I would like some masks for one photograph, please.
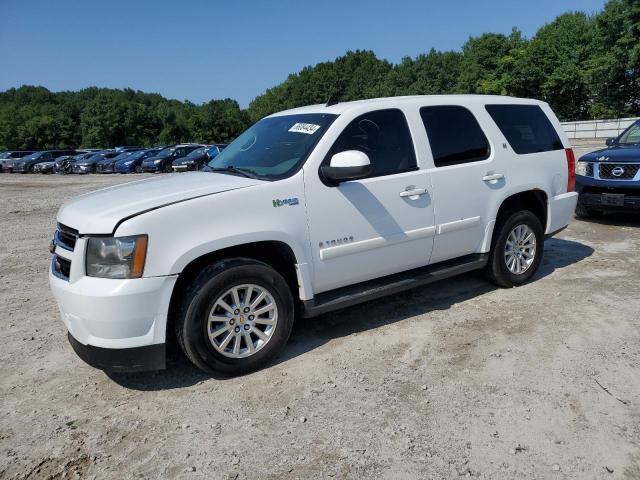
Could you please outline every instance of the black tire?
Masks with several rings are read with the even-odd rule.
[[[244,258],[235,258],[216,262],[208,266],[187,286],[175,326],[175,331],[178,344],[189,360],[199,368],[209,373],[221,373],[227,375],[242,375],[265,367],[285,346],[290,335],[294,319],[294,306],[292,294],[284,278],[270,266],[252,259]],[[207,334],[207,321],[209,313],[217,299],[228,289],[241,284],[254,284],[268,289],[276,304],[278,311],[277,325],[269,341],[252,355],[244,358],[230,358],[215,350]]]
[[[137,165],[135,168],[135,173],[143,173],[143,170],[141,165]]]
[[[171,173],[173,172],[172,165],[171,163],[168,163],[164,165],[162,171],[165,173]]]
[[[576,217],[584,219],[593,218],[599,218],[604,214],[600,211],[589,208],[578,202],[575,211]]]
[[[530,211],[526,210],[522,210],[508,213],[498,220],[495,227],[489,259],[486,269],[486,273],[490,280],[497,285],[504,288],[509,288],[520,285],[528,281],[536,272],[540,264],[543,255],[544,247],[544,232],[540,221],[537,216]],[[508,269],[506,260],[504,255],[507,240],[511,232],[519,225],[526,225],[533,231],[536,241],[536,247],[533,261],[523,273],[517,274],[512,272]]]

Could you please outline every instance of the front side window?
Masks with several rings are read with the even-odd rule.
[[[518,154],[526,154],[560,150],[564,148],[558,134],[546,115],[538,105],[506,105],[486,105],[486,109],[497,125],[513,149]]]
[[[329,164],[331,157],[336,154],[344,151],[353,150],[361,151],[367,155],[371,163],[372,170],[370,177],[395,174],[417,169],[416,157],[412,139],[405,116],[400,110],[394,109],[372,111],[362,115],[353,120],[343,131],[333,145],[325,159],[324,164]]]
[[[219,171],[223,173],[244,172],[244,174],[266,180],[276,180],[288,177],[297,171],[313,148],[326,131],[337,116],[332,114],[303,114],[285,115],[265,118],[259,121],[243,133],[230,144],[208,163],[209,171]]]
[[[637,122],[632,125],[624,132],[622,134],[619,138],[616,143],[625,145],[629,145],[640,144],[640,122]]]
[[[486,137],[473,114],[466,108],[459,106],[434,106],[420,108],[420,114],[427,134],[433,157],[435,166],[440,167],[480,161],[488,158],[490,154],[490,147]]]

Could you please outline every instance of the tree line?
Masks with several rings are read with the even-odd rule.
[[[164,98],[160,95],[125,89],[88,88],[77,92],[51,92],[43,87],[25,86],[0,93],[0,149],[37,149],[75,147],[111,147],[117,145],[152,145],[191,141],[198,142],[228,142],[254,122],[271,113],[308,104],[323,103],[329,98],[342,101],[398,95],[470,93],[522,96],[541,99],[549,103],[561,120],[612,118],[640,115],[640,3],[636,0],[610,0],[600,12],[591,16],[581,12],[567,12],[541,28],[528,40],[515,27],[509,35],[489,33],[470,38],[459,51],[430,51],[414,58],[406,57],[398,65],[379,58],[371,51],[351,51],[334,60],[307,67],[254,99],[246,110],[232,99],[215,100],[199,105]]]

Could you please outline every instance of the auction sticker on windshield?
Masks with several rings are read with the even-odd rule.
[[[320,127],[320,125],[305,123],[295,123],[289,130],[289,132],[295,132],[309,134],[314,134]]]

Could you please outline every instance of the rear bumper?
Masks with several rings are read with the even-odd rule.
[[[160,370],[166,368],[166,349],[164,343],[140,347],[117,349],[102,348],[89,345],[84,345],[77,340],[68,332],[68,339],[70,344],[77,355],[86,363],[91,366],[105,371],[118,372],[137,372],[155,370]]]
[[[552,235],[566,227],[573,217],[578,198],[578,193],[574,192],[568,192],[550,198],[548,203],[548,223],[545,232],[548,235]]]

